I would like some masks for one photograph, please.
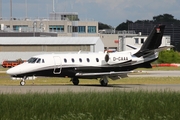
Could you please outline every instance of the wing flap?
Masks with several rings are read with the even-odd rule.
[[[128,77],[127,73],[123,73],[125,74],[112,75],[108,76],[109,78],[113,80],[117,80],[123,78]]]

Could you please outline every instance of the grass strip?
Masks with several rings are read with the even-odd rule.
[[[131,92],[117,91],[115,90],[111,92],[94,92],[72,93],[73,92],[62,93],[58,92],[50,94],[51,93],[38,93],[16,94],[0,94],[0,112],[1,120],[21,120],[19,119],[28,120],[86,120],[84,119],[93,120],[166,120],[179,119],[180,103],[180,93],[178,92],[166,91],[154,92],[140,91],[136,92],[130,91]]]

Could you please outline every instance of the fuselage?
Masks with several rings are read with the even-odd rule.
[[[146,62],[152,61],[156,59],[157,59],[157,55],[150,56],[146,58],[141,57],[139,58],[132,55],[138,50],[133,50],[131,51],[120,52],[110,53],[73,53],[59,54],[49,54],[39,55],[32,57],[26,62],[8,70],[7,73],[14,77],[35,76],[41,76],[62,77],[73,77],[78,73],[85,73],[108,72],[129,71],[137,68],[142,64]],[[83,77],[82,75],[82,78],[96,78],[100,76],[89,76]],[[108,60],[106,57],[108,54]]]

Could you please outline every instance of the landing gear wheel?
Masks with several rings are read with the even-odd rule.
[[[27,83],[23,80],[21,80],[20,83],[21,86],[23,86]]]
[[[105,76],[101,78],[100,77],[100,82],[101,86],[107,86],[108,84],[108,80],[106,76]]]
[[[24,77],[20,82],[20,85],[23,86],[27,83],[24,81],[28,78],[25,76]]]
[[[79,81],[73,81],[74,86],[75,85],[78,85],[79,83]]]
[[[100,81],[101,86],[107,86],[109,84],[107,83],[103,80]]]
[[[72,78],[71,80],[74,85],[78,85],[79,83],[79,79],[77,78]]]

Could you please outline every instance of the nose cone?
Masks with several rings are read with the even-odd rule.
[[[7,70],[6,73],[10,75],[13,75],[14,74],[14,70],[11,68]]]
[[[6,71],[7,74],[11,75],[15,75],[20,74],[20,70],[16,69],[16,67],[12,68],[11,68]]]

